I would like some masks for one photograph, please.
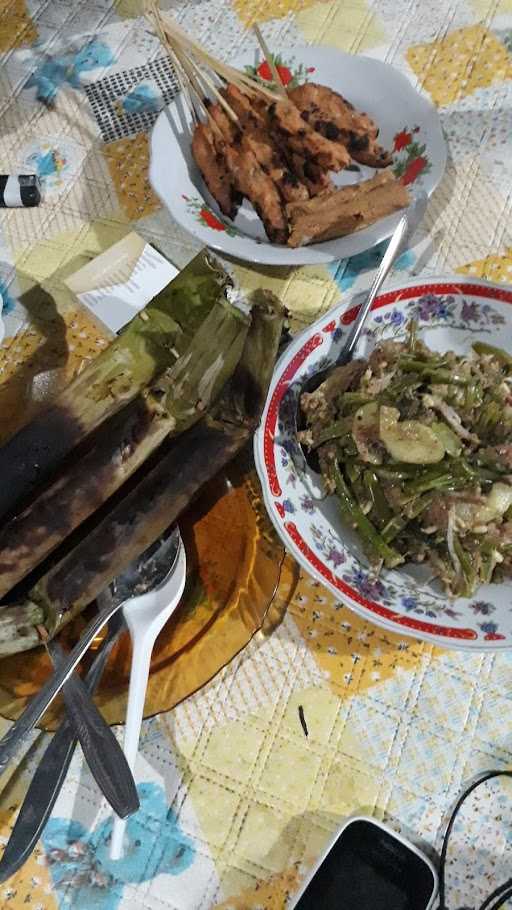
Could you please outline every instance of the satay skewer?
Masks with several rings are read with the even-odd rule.
[[[287,92],[285,87],[281,80],[279,73],[275,65],[273,57],[270,52],[264,38],[258,25],[254,23],[253,30],[257,40],[263,53],[264,57],[270,68],[274,83],[278,92],[283,98],[287,98]]]
[[[238,116],[214,83],[207,73],[202,70],[191,56],[187,57],[181,48],[174,47],[174,51],[180,60],[183,67],[191,79],[197,84],[198,80],[202,80],[207,89],[214,97],[216,101],[223,109],[232,122],[239,128],[240,122]]]
[[[267,100],[274,101],[279,99],[278,93],[267,88],[246,74],[218,60],[206,51],[185,33],[171,15],[158,9],[155,0],[149,0],[146,15],[153,21],[157,16],[160,20],[164,37],[163,43],[165,47],[171,42],[174,46],[178,45],[191,56],[195,57],[213,71],[226,83],[232,82],[242,89],[250,93],[264,96]]]

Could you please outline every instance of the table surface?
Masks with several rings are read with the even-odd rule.
[[[388,634],[356,617],[314,582],[304,576],[283,623],[270,638],[257,638],[211,683],[172,712],[145,722],[137,771],[143,808],[130,823],[132,847],[124,861],[108,860],[109,815],[78,752],[41,844],[21,872],[0,888],[0,907],[63,908],[71,910],[198,910],[202,908],[283,908],[301,873],[348,812],[376,813],[427,849],[437,849],[447,811],[465,780],[478,771],[509,766],[512,755],[512,656],[457,653]],[[120,117],[112,99],[151,78],[166,88],[162,50],[144,26],[138,0],[0,0],[0,171],[40,173],[45,189],[45,204],[34,210],[3,210],[0,219],[0,281],[7,334],[0,352],[0,405],[4,429],[16,425],[33,378],[50,365],[65,376],[92,357],[105,342],[63,285],[64,277],[135,228],[180,267],[198,250],[162,208],[147,183],[148,136],[155,114],[149,109],[132,118]],[[270,46],[293,57],[293,46],[319,42],[385,60],[399,68],[438,105],[450,152],[446,174],[431,204],[419,239],[402,263],[402,275],[459,273],[508,282],[512,275],[512,0],[174,0],[171,4],[183,26],[223,58],[256,45],[248,27],[258,20]],[[448,875],[450,908],[473,907],[512,872],[512,790],[498,783],[474,795],[455,830]],[[240,267],[242,284],[272,286],[292,311],[296,326],[307,323],[333,303],[368,285],[378,258],[371,252],[325,267],[259,272]],[[1,780],[0,835],[6,838],[46,737],[32,741],[21,772]],[[301,704],[310,733],[306,740],[297,715]]]

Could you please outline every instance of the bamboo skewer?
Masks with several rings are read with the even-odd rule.
[[[278,71],[275,65],[273,57],[270,52],[264,38],[258,25],[254,23],[253,30],[262,51],[265,59],[269,65],[272,75],[274,84],[276,85],[276,89],[283,98],[287,99],[287,94],[286,89],[282,82]]]
[[[191,112],[193,120],[197,124],[200,120],[192,96],[192,92],[195,92],[199,100],[201,106],[203,106],[203,101],[191,80],[188,74],[184,69],[176,53],[169,47],[171,59],[175,70],[184,96],[187,104]]]
[[[191,110],[193,118],[196,123],[201,121],[192,97],[192,93],[195,95],[201,111],[204,115],[211,119],[207,108],[204,102],[204,95],[200,86],[192,75],[186,69],[183,62],[173,48],[169,47],[168,49],[174,66],[176,70],[180,75],[180,81],[183,87],[187,86],[185,96]],[[217,129],[220,136],[220,130]]]
[[[201,87],[201,80],[229,117],[239,127],[240,122],[238,117],[207,73],[201,69],[192,55],[186,55],[181,44],[170,36],[162,20],[162,16],[155,3],[148,2],[145,10],[151,10],[160,38],[171,55],[174,64],[178,71],[178,77],[182,87],[186,87],[181,74],[185,75],[186,80],[193,89],[210,121],[212,120],[204,103],[204,92]],[[191,109],[194,107],[191,98],[188,98]],[[215,123],[216,132],[221,132]]]
[[[177,45],[190,56],[194,57],[205,65],[224,81],[233,83],[240,89],[250,93],[263,95],[268,101],[275,101],[279,99],[279,94],[259,84],[255,79],[224,63],[214,57],[206,51],[196,42],[187,35],[169,13],[159,10],[154,0],[148,0],[146,8],[146,14],[149,19],[159,24],[159,32],[162,36],[162,42],[167,49],[171,44],[175,49]]]
[[[194,85],[185,69],[174,48],[167,42],[160,18],[158,8],[154,4],[154,10],[151,3],[146,1],[144,4],[144,12],[147,18],[151,18],[156,29],[159,38],[162,44],[166,45],[174,67],[179,84],[195,125],[200,122],[200,118],[193,100],[191,90],[196,94],[202,109],[204,108],[204,104],[202,94]]]
[[[239,127],[240,122],[238,117],[226,100],[222,95],[209,76],[203,71],[200,68],[193,57],[181,56],[182,50],[179,51],[175,46],[174,51],[189,78],[197,83],[197,79],[201,79],[235,125]]]
[[[196,97],[202,113],[206,118],[210,127],[217,138],[222,143],[224,144],[225,138],[219,126],[205,102],[203,91],[193,72],[187,67],[188,62],[187,58],[182,58],[176,50],[169,45],[168,49],[175,66],[180,69]],[[192,111],[192,115],[195,125],[201,121],[197,114],[196,108],[190,94],[187,99]]]

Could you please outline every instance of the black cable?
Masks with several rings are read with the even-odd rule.
[[[499,910],[499,908],[503,907],[505,902],[512,897],[512,886],[507,891],[502,894],[496,903],[489,908],[489,910]],[[509,883],[512,881],[510,878]]]
[[[496,908],[502,905],[503,897],[505,891],[510,890],[512,883],[512,879],[509,879],[503,883],[490,894],[486,899],[479,909],[480,910],[496,910]],[[499,898],[499,902],[490,907],[491,902],[496,898]]]
[[[486,771],[465,790],[458,800],[448,823],[444,837],[440,855],[439,874],[439,910],[448,910],[445,900],[445,869],[449,838],[451,834],[456,817],[462,805],[470,794],[482,784],[494,778],[503,776],[512,777],[512,771]],[[505,901],[512,897],[512,879],[508,879],[487,898],[481,906],[479,910],[499,910]],[[497,896],[498,902],[490,907],[490,902]]]

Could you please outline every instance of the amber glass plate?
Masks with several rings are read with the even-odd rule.
[[[259,483],[247,455],[236,461],[205,488],[180,523],[187,554],[188,579],[182,604],[158,638],[154,651],[145,708],[146,716],[168,710],[205,684],[239,652],[257,632],[265,635],[280,622],[298,579],[298,565],[286,555],[267,517],[261,498]],[[40,648],[0,660],[0,714],[9,719],[17,717],[30,697],[39,689],[50,673],[51,665],[45,650]],[[124,722],[130,663],[130,642],[126,633],[111,657],[95,700],[110,723]],[[70,647],[79,636],[89,616],[83,615],[59,636],[65,647]],[[44,717],[44,726],[50,730],[60,717],[60,707],[57,703]]]

